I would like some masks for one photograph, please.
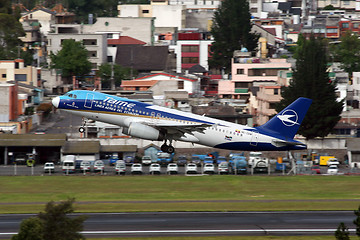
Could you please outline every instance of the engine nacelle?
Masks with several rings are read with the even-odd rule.
[[[165,134],[154,128],[140,123],[139,123],[134,122],[130,124],[129,127],[124,127],[122,131],[123,134],[129,135],[135,137],[144,139],[151,140],[161,141],[165,139]]]

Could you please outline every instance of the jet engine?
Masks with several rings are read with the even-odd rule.
[[[129,127],[124,127],[122,133],[128,135],[135,137],[144,139],[151,140],[161,141],[165,139],[165,134],[158,130],[152,127],[139,123],[134,122],[130,124]]]

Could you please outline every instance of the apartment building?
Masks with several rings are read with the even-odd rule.
[[[27,66],[25,67],[23,59],[16,59],[14,60],[0,60],[0,82],[7,83],[5,82],[15,81],[32,86],[39,87],[41,86],[40,75],[40,70],[32,66]]]

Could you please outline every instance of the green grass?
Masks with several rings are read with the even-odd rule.
[[[271,211],[294,210],[353,210],[358,208],[360,201],[359,182],[360,176],[219,176],[190,177],[180,176],[32,176],[0,177],[0,213],[21,213],[38,212],[43,210],[45,202],[65,200],[69,198],[75,198],[77,202],[76,206],[77,212],[123,212],[146,211],[253,211],[266,210]]]

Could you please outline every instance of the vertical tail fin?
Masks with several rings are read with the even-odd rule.
[[[293,139],[299,128],[301,123],[303,120],[312,102],[311,99],[301,97],[296,100],[272,118],[266,123],[257,128],[267,131],[279,133],[279,134],[288,138]]]

